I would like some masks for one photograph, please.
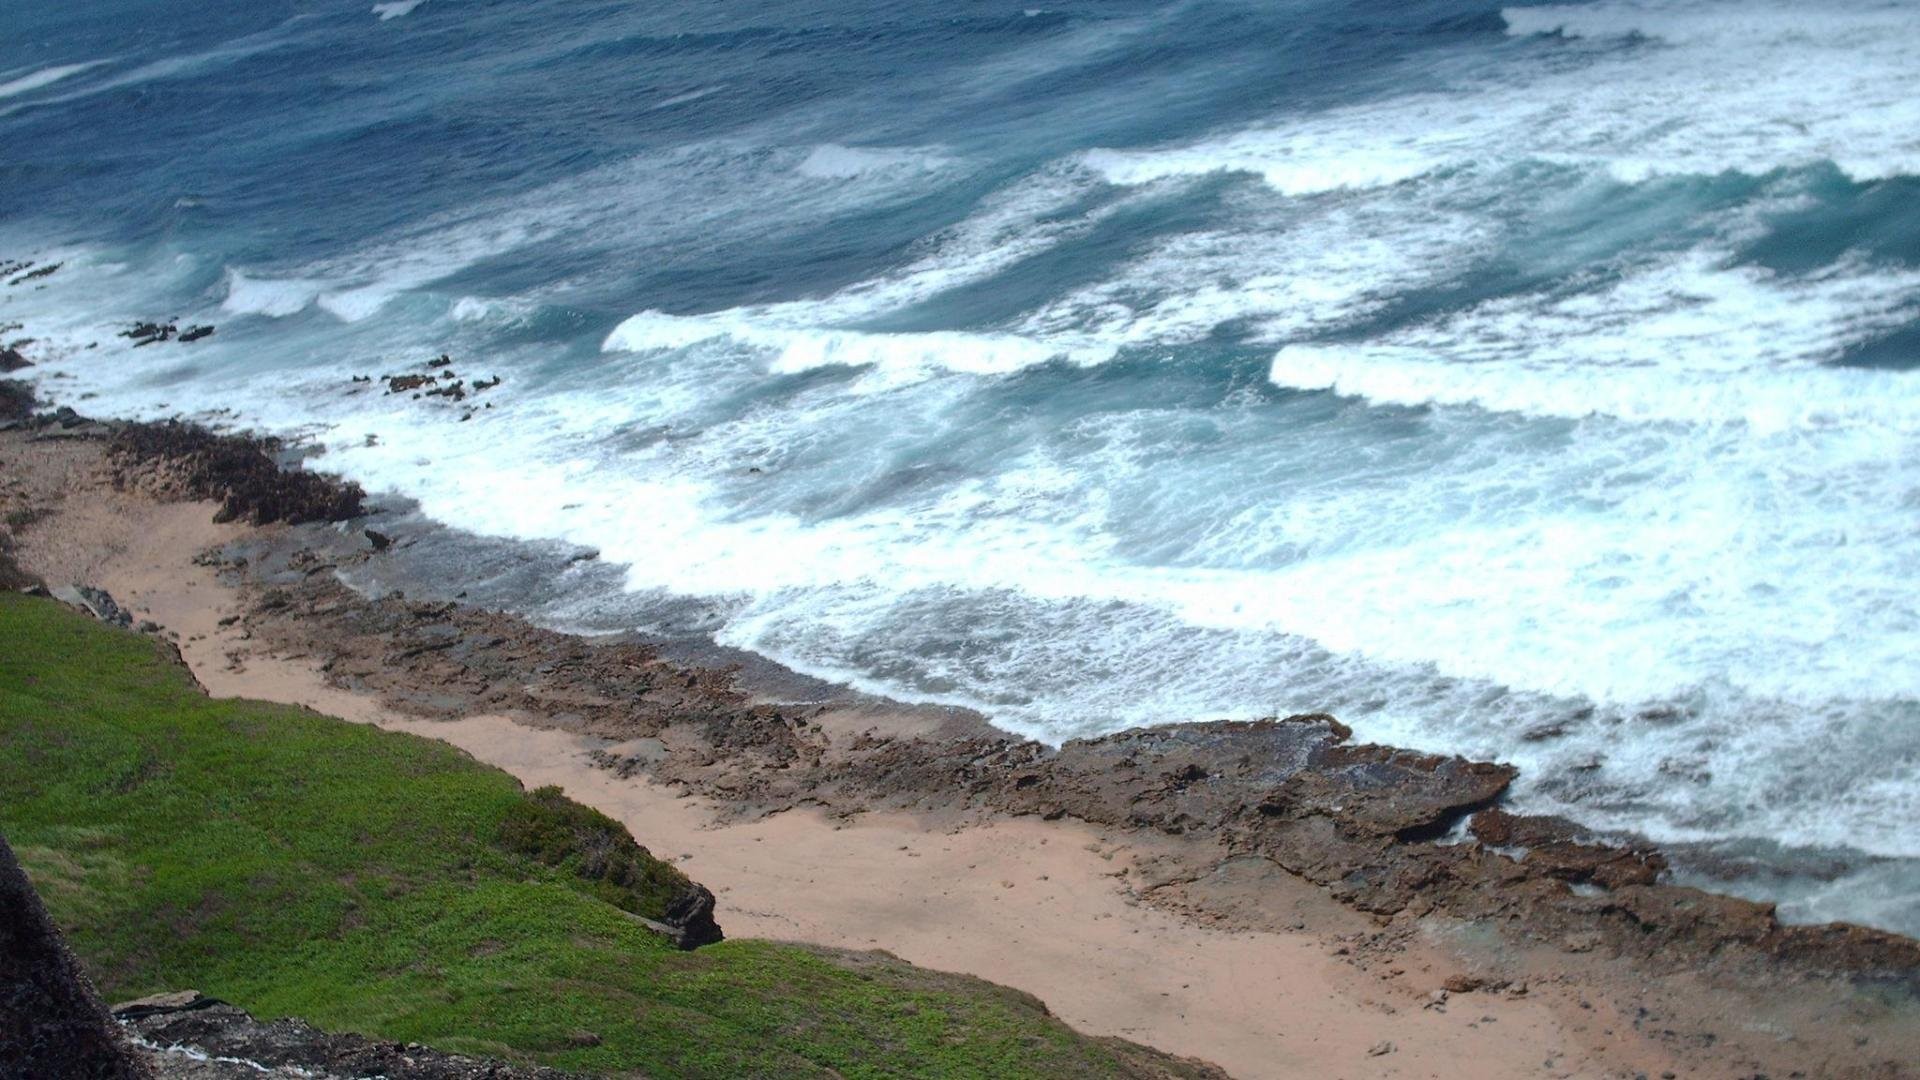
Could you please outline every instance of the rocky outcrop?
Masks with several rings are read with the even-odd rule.
[[[417,1045],[368,1039],[358,1035],[326,1033],[296,1019],[261,1022],[242,1009],[192,990],[149,997],[115,1006],[113,1014],[150,1054],[159,1080],[260,1080],[277,1077],[340,1080],[380,1077],[389,1080],[564,1080],[568,1074],[545,1068],[516,1065],[450,1054]]]
[[[189,344],[213,335],[216,327],[205,325],[190,325],[182,331],[175,322],[137,322],[116,335],[130,340],[135,348],[160,342],[175,341],[181,344]]]
[[[1627,886],[1655,884],[1668,866],[1665,857],[1648,847],[1624,845],[1599,840],[1572,822],[1560,817],[1520,816],[1495,808],[1474,815],[1470,825],[1472,835],[1486,846],[1507,852],[1549,876],[1577,884],[1589,884],[1611,889]]]
[[[110,1020],[86,976],[62,940],[4,837],[0,837],[0,1077],[62,1077],[74,1080],[149,1080],[153,1075]]]
[[[131,340],[135,348],[158,342],[170,340],[177,332],[175,323],[139,322],[120,332],[117,336]]]
[[[134,622],[132,614],[119,605],[105,590],[83,585],[62,585],[51,588],[50,593],[53,598],[84,612],[103,622],[124,628],[132,628]]]
[[[25,420],[33,414],[36,402],[33,392],[25,383],[13,380],[0,380],[0,424]]]
[[[430,374],[408,374],[399,376],[383,376],[389,394],[408,393],[427,387],[431,387],[437,384],[438,376]]]
[[[14,347],[0,348],[0,374],[9,374],[34,366],[26,357]]]
[[[488,379],[477,379],[470,383],[451,369],[452,358],[444,354],[424,364],[427,371],[380,376],[387,395],[404,394],[415,400],[438,399],[444,403],[459,404],[474,396],[500,386],[503,380],[498,376]],[[490,402],[477,406],[462,406],[460,420],[471,420],[479,409],[490,410],[494,406]],[[360,377],[354,377],[353,382],[367,381]]]
[[[255,600],[244,621],[252,636],[273,651],[320,656],[329,680],[424,717],[497,712],[639,748],[597,753],[599,764],[620,773],[683,786],[748,816],[807,805],[842,814],[895,809],[944,816],[1035,815],[1198,839],[1192,859],[1257,856],[1324,887],[1353,907],[1384,917],[1436,913],[1489,922],[1572,951],[1632,956],[1655,970],[1745,969],[1762,963],[1792,974],[1824,973],[1920,987],[1920,942],[1859,926],[1783,926],[1768,905],[1661,883],[1666,861],[1652,849],[1592,838],[1567,821],[1510,814],[1496,805],[1516,776],[1511,766],[1354,743],[1348,728],[1326,715],[1173,725],[1048,746],[1007,735],[972,717],[923,735],[831,734],[817,723],[820,708],[756,701],[725,670],[676,664],[645,643],[629,639],[589,640],[534,627],[513,616],[454,603],[360,596],[338,574],[373,558],[391,558],[401,539],[378,552],[362,536],[314,531],[241,544],[215,557]],[[1184,871],[1197,879],[1214,868],[1198,861]]]
[[[220,435],[193,424],[170,422],[123,425],[116,430],[107,447],[117,483],[137,487],[163,499],[197,499],[219,502],[218,521],[244,520],[257,524],[343,521],[361,515],[365,493],[357,484],[299,469],[284,469],[275,457],[283,448],[279,441],[240,435]]]
[[[0,276],[10,274],[14,275],[6,282],[8,286],[17,286],[50,276],[62,268],[63,263],[37,265],[31,260],[19,262],[8,262],[0,263]]]
[[[703,885],[693,883],[671,902],[659,920],[650,922],[657,931],[665,933],[680,949],[689,950],[723,940],[723,934],[715,918],[717,900],[713,893]]]
[[[387,395],[406,395],[412,400],[437,399],[445,403],[459,404],[474,396],[499,386],[503,380],[498,376],[488,379],[476,379],[470,383],[452,370],[453,357],[443,354],[421,365],[426,370],[395,375],[389,374],[379,376]],[[479,409],[492,409],[492,402],[483,405],[462,407],[460,420],[471,420]],[[353,376],[351,380],[355,384],[371,382],[371,377]]]

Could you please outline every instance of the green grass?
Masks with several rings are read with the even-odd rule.
[[[699,1077],[1068,1077],[1182,1075],[1186,1070],[1126,1044],[1083,1037],[1053,1019],[1030,997],[974,979],[922,971],[893,959],[757,941],[729,941],[688,954],[674,949],[621,910],[648,911],[682,879],[636,847],[618,824],[543,791],[529,796],[514,779],[443,744],[266,703],[208,700],[152,640],[104,627],[52,602],[0,594],[0,827],[108,999],[193,987],[267,1016],[297,1015],[319,1026],[592,1072]]]

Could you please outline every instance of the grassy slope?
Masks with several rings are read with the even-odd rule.
[[[192,986],[268,1016],[297,1015],[321,1026],[585,1070],[676,1076],[1050,1076],[1179,1075],[1138,1047],[1078,1036],[1024,995],[972,979],[920,971],[893,960],[739,940],[681,954],[606,902],[604,886],[503,847],[500,825],[529,801],[515,780],[443,744],[265,703],[207,700],[151,640],[103,627],[50,602],[0,594],[0,821],[51,910],[109,999]]]

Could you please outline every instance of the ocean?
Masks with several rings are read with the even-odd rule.
[[[980,2],[367,0],[9,4],[0,16],[0,255],[62,268],[0,289],[0,340],[25,338],[43,394],[99,415],[186,416],[310,438],[331,468],[474,535],[587,546],[602,556],[526,588],[522,609],[560,628],[705,633],[808,673],[899,698],[978,708],[1006,728],[1053,742],[1150,723],[1330,710],[1369,740],[1519,764],[1518,805],[1671,847],[1681,879],[1778,901],[1785,919],[1844,919],[1920,934],[1920,167],[1920,1],[1626,0],[1510,7],[1458,0]],[[389,393],[352,377],[403,373],[444,352],[461,378],[503,380],[462,402]],[[217,325],[214,337],[136,347],[116,333],[135,319]]]

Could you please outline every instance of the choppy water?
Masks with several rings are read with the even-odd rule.
[[[201,5],[171,0],[95,0],[0,11],[0,254],[67,260],[55,277],[0,292],[0,316],[38,337],[46,387],[105,413],[235,409],[241,421],[314,434],[330,464],[471,531],[587,543],[627,566],[625,595],[582,585],[546,614],[582,628],[633,625],[670,595],[710,598],[718,639],[871,690],[979,707],[1013,729],[1055,739],[1145,722],[1332,709],[1368,738],[1519,762],[1524,802],[1754,868],[1738,885],[1795,915],[1920,928],[1920,111],[1920,3],[1695,0],[1510,7],[1451,0],[1047,4],[422,0]],[[347,375],[398,370],[447,350],[463,375],[505,377],[480,413],[353,390]],[[219,324],[210,341],[130,350],[113,323],[160,314]]]

